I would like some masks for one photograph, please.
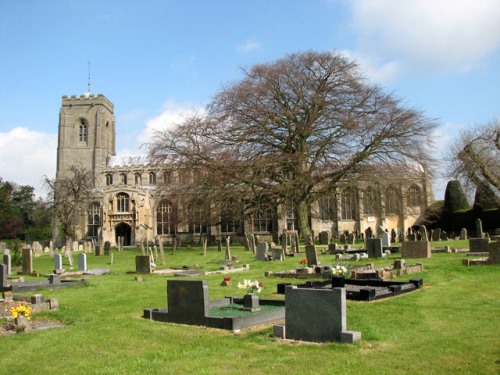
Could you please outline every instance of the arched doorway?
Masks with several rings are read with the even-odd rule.
[[[127,224],[122,222],[115,227],[115,240],[117,244],[118,242],[118,237],[122,236],[124,239],[124,246],[130,246],[131,244],[131,230],[132,232],[131,226]]]

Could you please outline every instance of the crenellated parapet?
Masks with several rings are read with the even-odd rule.
[[[69,106],[80,106],[97,105],[101,105],[107,108],[110,112],[114,112],[114,105],[102,94],[95,95],[90,93],[78,96],[74,95],[69,97],[65,95],[62,98],[62,107]]]

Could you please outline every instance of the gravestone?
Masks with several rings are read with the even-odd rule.
[[[111,245],[109,241],[105,241],[104,244],[104,256],[109,256],[111,247]]]
[[[361,333],[358,332],[346,331],[347,321],[346,299],[345,288],[320,289],[298,288],[295,286],[287,286],[285,289],[285,335],[286,339],[316,342],[333,342],[352,343],[361,339]]]
[[[428,241],[429,239],[429,237],[427,233],[427,229],[426,229],[425,225],[420,225],[420,229],[421,239],[419,240],[424,241]]]
[[[329,244],[328,247],[328,252],[331,254],[335,254],[337,250],[337,244],[335,243],[331,244]]]
[[[328,231],[323,231],[319,233],[319,240],[320,244],[324,245],[328,245],[329,243],[329,235]]]
[[[205,325],[205,317],[209,312],[209,307],[208,284],[206,280],[167,280],[168,322],[196,325]]]
[[[366,244],[368,256],[370,258],[379,258],[383,256],[383,240],[380,238],[371,238],[366,240]]]
[[[158,237],[158,241],[161,259],[162,259],[162,265],[165,265],[166,263],[165,252],[164,253],[163,239],[160,237]],[[207,241],[206,237],[203,237],[202,240],[203,246],[203,250],[205,256],[206,254],[206,241]]]
[[[401,257],[405,259],[408,258],[431,258],[431,247],[429,241],[406,241],[401,244]]]
[[[488,249],[489,254],[488,263],[493,264],[500,264],[500,241],[495,241],[497,242],[491,243],[489,244]]]
[[[281,246],[283,250],[284,254],[285,253],[287,252],[288,244],[288,236],[286,232],[283,232],[281,236]]]
[[[32,253],[30,249],[23,249],[22,252],[22,273],[25,274],[32,274],[33,272],[33,257]]]
[[[271,248],[272,254],[272,259],[275,260],[284,261],[285,257],[284,252],[282,249],[275,248]]]
[[[305,248],[306,257],[308,266],[317,265],[315,266],[319,265],[318,258],[317,260],[317,255],[315,245],[306,245]]]
[[[440,241],[441,239],[441,229],[439,228],[435,228],[437,229],[434,229],[431,235],[432,242],[433,241]]]
[[[136,273],[148,273],[146,274],[152,273],[152,260],[151,256],[147,255],[139,255],[135,257],[136,263]]]
[[[225,242],[226,243],[225,250],[225,258],[226,260],[230,260],[231,259],[230,242],[230,237],[226,237]]]
[[[353,233],[349,233],[347,236],[346,240],[347,244],[353,245],[355,243],[356,235]]]
[[[385,247],[389,247],[391,246],[390,233],[384,231],[380,234],[378,236],[382,241],[382,246]]]
[[[8,276],[11,272],[11,255],[9,254],[4,254],[3,257],[3,264],[7,265],[6,266],[6,272]]]
[[[345,244],[347,243],[347,239],[345,234],[343,232],[341,235],[340,233],[339,239],[339,243],[344,245]]]
[[[373,234],[371,227],[368,227],[365,231],[365,240],[368,239],[372,238]]]
[[[460,240],[466,240],[467,238],[467,230],[466,228],[462,228],[460,234]]]
[[[478,218],[476,221],[476,237],[479,238],[484,238],[484,234],[482,226],[482,222],[481,219]]]
[[[0,288],[3,289],[8,287],[9,286],[7,276],[8,275],[7,271],[7,267],[4,263],[0,264]]]
[[[60,254],[55,254],[54,257],[54,271],[59,271],[63,269],[62,266],[62,255]]]
[[[257,244],[256,259],[256,260],[265,261],[269,260],[268,259],[267,257],[268,245],[266,242],[260,242]]]
[[[207,252],[208,239],[207,237],[203,237],[202,240],[203,255],[206,256]],[[160,248],[163,252],[162,246]],[[162,253],[163,254],[162,256],[164,259],[164,254]],[[245,235],[245,239],[247,238]],[[165,264],[164,262],[163,264]]]
[[[87,270],[87,256],[85,253],[81,253],[79,254],[78,255],[78,270],[86,272]]]
[[[397,234],[395,230],[396,229],[391,229],[391,235],[390,239],[391,243],[393,243],[397,242]]]
[[[296,232],[292,235],[293,241],[293,249],[294,253],[299,253],[300,251],[300,247],[299,236],[297,232]]]
[[[484,237],[486,238],[469,238],[469,251],[472,252],[486,252],[488,251],[488,247],[490,243],[490,238],[488,237]]]

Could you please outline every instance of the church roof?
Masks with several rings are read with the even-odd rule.
[[[148,166],[151,164],[147,156],[148,155],[120,155],[116,156],[111,156],[108,161],[108,167],[118,167],[139,166]]]

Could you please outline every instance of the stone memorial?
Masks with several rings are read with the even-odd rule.
[[[6,265],[6,271],[7,275],[11,274],[12,270],[11,259],[11,255],[9,254],[5,254],[4,253],[2,262]]]
[[[391,246],[390,233],[384,231],[377,236],[382,240],[382,246],[385,247],[389,247]]]
[[[307,264],[309,267],[314,265],[318,266],[319,264],[319,262],[317,258],[317,254],[316,250],[315,245],[306,245],[305,248],[306,257],[307,261]]]
[[[319,243],[323,245],[328,245],[329,243],[329,235],[328,231],[323,231],[319,233]]]
[[[312,289],[298,288],[295,286],[287,286],[285,289],[285,325],[284,330],[286,339],[316,342],[330,342],[334,341],[344,343],[352,343],[359,340],[361,337],[361,332],[346,331],[347,322],[346,297],[345,288],[319,289]]]
[[[60,273],[57,271],[62,271],[63,268],[62,263],[62,255],[60,254],[55,254],[54,257],[54,269],[55,273]]]
[[[467,230],[466,228],[462,228],[460,232],[460,240],[467,240]]]
[[[383,257],[383,240],[380,238],[371,238],[366,240],[366,244],[368,256],[370,258],[379,258]]]
[[[85,253],[82,253],[78,254],[78,270],[81,271],[86,272],[87,270],[87,256]]]
[[[265,261],[269,260],[268,259],[267,254],[268,248],[268,244],[265,242],[260,242],[257,244],[256,259],[256,260]]]
[[[152,265],[152,257],[149,255],[139,255],[135,257],[136,263],[136,272],[139,273],[144,273],[148,274],[153,272]]]
[[[25,274],[32,274],[33,272],[33,255],[31,250],[29,249],[23,249],[22,252],[22,273]]]

